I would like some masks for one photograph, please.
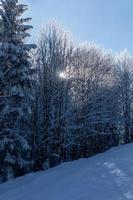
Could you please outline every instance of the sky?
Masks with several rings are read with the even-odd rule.
[[[34,26],[34,30],[32,32],[32,38],[36,40],[36,35],[41,28],[43,24],[45,24],[47,20],[52,19],[56,19],[60,23],[64,25],[72,34],[75,39],[80,42],[86,41],[90,42],[92,41],[107,49],[111,49],[115,52],[120,51],[126,48],[133,53],[133,0],[20,0],[29,5],[29,11],[27,12],[27,16],[31,15],[32,19],[32,25]]]

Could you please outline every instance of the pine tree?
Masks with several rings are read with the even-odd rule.
[[[1,5],[0,12],[1,18],[0,41],[0,179],[4,181],[15,176],[20,175],[27,172],[31,164],[29,152],[30,150],[30,140],[32,128],[31,127],[31,117],[32,111],[31,107],[33,99],[31,91],[33,82],[32,77],[33,72],[29,58],[29,52],[31,48],[35,48],[35,45],[31,44],[26,44],[25,40],[30,34],[26,32],[33,27],[29,25],[25,25],[25,22],[29,22],[30,18],[21,19],[21,14],[27,10],[27,6],[22,4],[18,4],[18,0],[1,0]]]

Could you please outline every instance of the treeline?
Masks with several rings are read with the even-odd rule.
[[[17,176],[30,172],[49,168],[62,162],[90,156],[104,151],[113,146],[116,146],[122,143],[128,143],[132,141],[133,137],[133,56],[126,50],[116,55],[99,47],[94,44],[78,44],[71,39],[70,34],[57,24],[52,22],[45,26],[41,32],[38,40],[35,45],[25,43],[25,38],[30,35],[26,31],[33,27],[22,24],[30,20],[30,18],[23,19],[19,17],[28,8],[24,5],[19,5],[17,0],[2,0],[0,13],[1,17],[0,42],[0,183]]]

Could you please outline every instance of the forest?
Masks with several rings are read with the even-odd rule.
[[[80,43],[74,40],[70,32],[57,22],[51,21],[40,30],[38,39],[32,45],[27,38],[31,35],[27,32],[34,27],[28,24],[31,18],[22,18],[22,14],[28,9],[27,5],[19,4],[18,0],[1,0],[0,11],[0,111],[0,183],[28,173],[47,169],[55,166],[63,162],[74,160],[79,158],[88,157],[104,151],[112,147],[133,142],[133,55],[126,49],[121,52],[117,53],[105,49],[92,42]]]

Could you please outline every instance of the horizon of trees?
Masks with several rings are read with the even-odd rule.
[[[99,47],[95,44],[78,44],[71,38],[70,33],[55,22],[51,22],[44,27],[40,33],[40,36],[35,45],[27,44],[25,39],[30,36],[27,32],[32,26],[22,24],[28,22],[30,18],[23,19],[19,16],[28,8],[25,5],[19,4],[17,0],[2,0],[1,5],[0,13],[1,17],[0,42],[0,61],[1,65],[0,72],[0,171],[0,183],[5,181],[32,171],[46,169],[62,162],[76,159],[82,157],[87,157],[103,151],[113,146],[123,143],[130,143],[133,139],[133,55],[126,50],[121,52],[116,55]]]

